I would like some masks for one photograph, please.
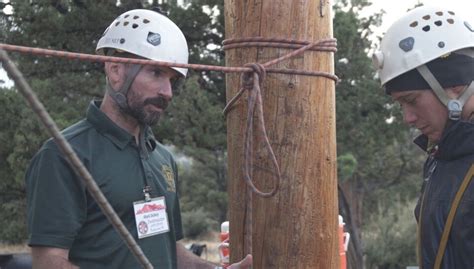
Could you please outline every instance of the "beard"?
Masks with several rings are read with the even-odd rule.
[[[141,99],[139,94],[135,93],[132,89],[129,93],[127,98],[128,102],[128,108],[123,109],[125,113],[131,116],[137,120],[140,124],[145,125],[151,126],[156,124],[159,120],[161,116],[162,112],[160,111],[154,111],[150,112],[145,110],[146,105],[150,104],[156,106],[160,108],[164,111],[169,104],[169,100],[161,96],[156,97],[152,98],[148,98],[144,100]]]

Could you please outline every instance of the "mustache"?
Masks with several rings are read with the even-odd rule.
[[[144,105],[150,104],[153,105],[157,106],[162,109],[165,110],[169,105],[170,100],[162,96],[160,96],[153,98],[149,98],[144,101]]]

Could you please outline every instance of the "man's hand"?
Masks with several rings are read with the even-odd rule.
[[[253,259],[253,258],[249,253],[244,259],[237,263],[235,263],[226,268],[228,269],[249,269],[252,267]]]

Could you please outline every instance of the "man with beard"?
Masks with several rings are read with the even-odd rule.
[[[464,19],[450,9],[424,6],[414,9],[398,20],[390,27],[382,40],[380,51],[374,54],[374,63],[386,92],[392,99],[400,104],[405,122],[412,127],[418,129],[422,134],[413,141],[428,154],[425,165],[420,198],[414,212],[418,223],[418,251],[420,268],[474,268],[474,183],[469,181],[473,179],[474,159],[474,74],[474,28]]]
[[[177,241],[183,238],[178,196],[176,192],[177,179],[177,166],[171,154],[153,136],[150,125],[156,124],[172,97],[172,87],[177,80],[186,77],[187,69],[106,62],[105,66],[106,80],[106,93],[102,101],[92,101],[88,108],[86,118],[64,130],[63,134],[93,177],[112,206],[155,268],[215,268],[215,265],[203,260],[189,252]],[[32,248],[33,264],[35,268],[139,268],[139,264],[82,183],[72,170],[54,142],[50,138],[33,158],[26,174],[29,244]],[[106,29],[97,46],[97,53],[106,55],[148,59],[186,64],[188,60],[188,50],[185,38],[179,28],[168,18],[154,11],[137,9],[129,11],[121,15]],[[230,266],[230,268],[248,268],[251,263],[251,255],[241,262]]]

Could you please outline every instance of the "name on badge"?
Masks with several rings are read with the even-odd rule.
[[[166,205],[164,197],[157,197],[159,198],[154,198],[149,201],[138,201],[133,203],[136,225],[139,239],[163,233],[169,232],[169,225],[168,218],[166,210]]]

